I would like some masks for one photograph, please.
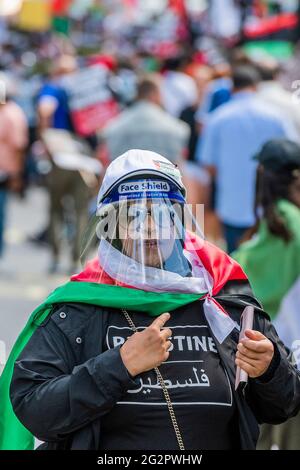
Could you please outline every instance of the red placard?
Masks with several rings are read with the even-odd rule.
[[[119,113],[119,107],[110,90],[108,85],[109,77],[109,72],[107,68],[100,65],[94,65],[85,68],[65,78],[63,82],[63,85],[67,92],[69,99],[69,106],[74,127],[77,133],[82,136],[89,136],[100,130],[114,117]]]
[[[76,130],[79,134],[83,136],[87,136],[93,134],[105,126],[107,122],[119,113],[119,109],[118,104],[113,100],[102,102],[103,103],[97,103],[86,108],[80,110],[76,110],[72,111],[72,118],[73,124]]]

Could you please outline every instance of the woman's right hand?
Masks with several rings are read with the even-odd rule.
[[[141,332],[137,332],[130,336],[120,349],[120,353],[124,364],[131,376],[135,376],[139,374],[150,370],[158,366],[163,362],[167,360],[169,356],[168,350],[171,345],[169,339],[172,335],[172,331],[168,328],[162,329],[165,324],[170,318],[170,313],[164,313],[155,319],[150,326],[146,328]]]

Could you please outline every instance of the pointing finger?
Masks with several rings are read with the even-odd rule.
[[[166,312],[168,313],[164,313],[158,317],[152,322],[151,326],[154,327],[158,328],[160,330],[170,318],[170,313]]]

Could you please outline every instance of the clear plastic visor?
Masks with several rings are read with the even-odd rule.
[[[155,197],[144,197],[136,199],[126,199],[101,205],[89,223],[83,242],[81,260],[84,269],[91,270],[93,274],[93,280],[102,283],[108,282],[118,285],[125,285],[153,291],[163,291],[186,292],[190,291],[188,284],[195,278],[203,277],[201,270],[201,263],[194,246],[187,246],[187,234],[193,233],[193,237],[197,236],[197,247],[204,237],[188,205],[163,195],[158,198],[156,193]]]

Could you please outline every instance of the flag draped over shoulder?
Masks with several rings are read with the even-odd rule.
[[[33,437],[30,433],[20,422],[15,415],[9,397],[9,390],[15,362],[39,325],[44,321],[57,304],[75,302],[97,305],[101,307],[124,308],[129,310],[146,312],[151,316],[157,316],[166,311],[170,311],[195,301],[208,295],[212,297],[220,291],[228,281],[248,280],[240,265],[221,250],[208,242],[201,240],[201,244],[194,236],[189,235],[189,246],[191,251],[196,250],[200,260],[213,281],[211,292],[188,293],[164,292],[152,292],[134,288],[126,285],[115,285],[114,280],[104,273],[101,277],[101,283],[99,283],[99,265],[97,260],[90,263],[82,273],[72,276],[70,281],[54,290],[41,305],[35,309],[17,340],[10,355],[5,368],[0,378],[0,450],[28,450],[33,448]],[[226,316],[219,305],[221,322]],[[218,316],[218,309],[212,315]]]
[[[291,348],[293,340],[300,339],[300,258],[300,210],[297,206],[286,200],[280,200],[277,204],[277,210],[285,222],[292,236],[291,242],[287,242],[271,233],[268,228],[265,220],[261,221],[258,232],[253,239],[243,244],[232,255],[242,266],[246,273],[255,295],[262,303],[265,311],[269,313],[281,338]]]

